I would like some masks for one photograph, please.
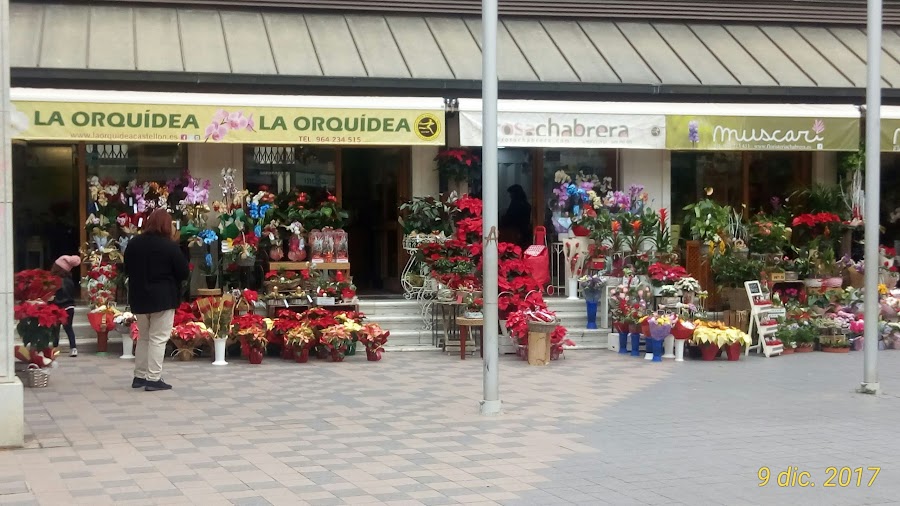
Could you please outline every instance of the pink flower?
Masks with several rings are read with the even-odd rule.
[[[248,120],[244,117],[242,112],[238,111],[230,114],[227,119],[227,124],[231,130],[238,130],[245,129],[248,124]]]
[[[212,119],[213,123],[218,123],[220,124],[227,120],[229,116],[229,113],[223,109],[218,109],[215,113]]]
[[[245,119],[247,120],[246,129],[249,131],[255,131],[255,124],[252,113]]]
[[[212,139],[214,141],[219,141],[226,136],[229,130],[227,125],[215,123],[210,123],[212,124],[208,125],[205,131],[206,140]]]

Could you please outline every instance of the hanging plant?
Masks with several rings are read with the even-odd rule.
[[[440,150],[434,160],[437,162],[436,170],[449,180],[457,182],[463,182],[468,180],[471,174],[481,171],[481,161],[479,156],[474,153],[471,149],[465,148],[450,148]]]

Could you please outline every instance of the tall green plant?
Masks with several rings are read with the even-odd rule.
[[[729,226],[731,214],[731,206],[724,206],[708,198],[684,207],[686,212],[684,225],[690,232],[692,239],[697,240],[703,243],[715,242],[719,239],[725,239],[725,234]]]

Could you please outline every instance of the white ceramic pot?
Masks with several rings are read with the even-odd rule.
[[[674,347],[675,362],[684,362],[683,353],[684,355],[685,340],[681,339],[677,339],[679,340],[675,340]]]
[[[122,352],[121,359],[134,359],[135,357],[133,353],[134,346],[134,342],[129,334],[122,334],[122,345],[123,349]]]
[[[226,339],[214,339],[214,344],[215,360],[212,365],[223,366],[228,364],[225,360],[226,343]]]
[[[673,335],[669,334],[664,340],[664,353],[662,358],[669,359],[673,359],[677,357],[674,353],[675,340]]]
[[[568,300],[578,300],[578,280],[571,277],[567,279],[566,290]]]

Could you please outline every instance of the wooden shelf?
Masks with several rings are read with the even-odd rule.
[[[350,263],[348,262],[336,263],[338,262],[326,263],[296,262],[270,262],[270,269],[277,271],[282,270],[289,271],[312,270],[331,270],[350,271]]]

